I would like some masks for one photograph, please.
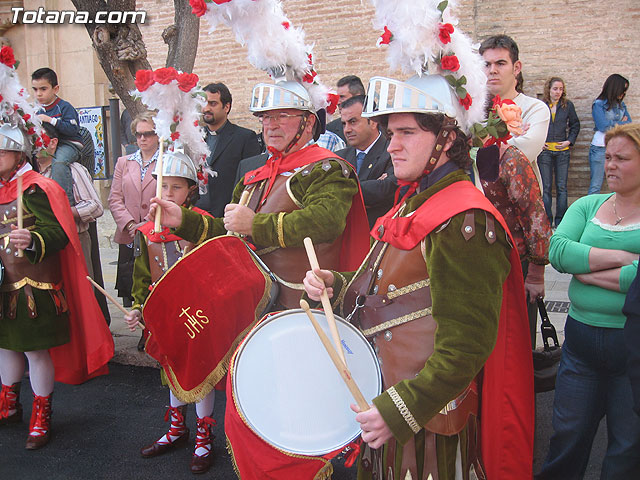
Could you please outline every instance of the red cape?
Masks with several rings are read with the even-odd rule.
[[[354,271],[359,267],[369,249],[368,230],[368,221],[360,187],[354,196],[346,221],[346,225],[342,235],[342,241],[339,267],[340,271]],[[244,184],[248,185],[298,168],[327,159],[339,160],[353,169],[350,164],[330,151],[314,144],[283,157],[277,162],[272,162],[272,157],[267,160],[267,164],[255,170],[245,173]]]
[[[510,254],[511,270],[503,285],[503,295],[497,342],[483,369],[480,427],[480,453],[488,479],[530,479],[532,475],[534,428],[535,421],[533,367],[531,356],[531,344],[523,278],[520,260],[517,250],[512,247]],[[504,219],[484,195],[469,182],[456,182],[432,196],[409,217],[391,218],[398,206],[377,221],[371,233],[375,237],[402,249],[412,249],[428,234],[453,216],[472,208],[484,210],[492,214],[508,234],[512,245],[516,245]],[[384,225],[384,234],[380,235],[379,228]]]
[[[40,187],[46,194],[54,214],[69,239],[69,243],[59,252],[64,291],[69,308],[70,332],[70,343],[49,349],[55,368],[55,381],[71,384],[80,384],[96,376],[108,373],[107,363],[112,358],[114,351],[113,338],[94,295],[93,287],[86,278],[88,274],[76,227],[66,195],[62,189],[56,182],[30,170],[23,174],[23,192],[33,185]],[[0,189],[0,205],[17,199],[17,182],[15,179]]]

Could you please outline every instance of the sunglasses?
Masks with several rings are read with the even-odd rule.
[[[150,138],[158,135],[156,133],[155,131],[147,131],[145,132],[137,132],[135,133],[135,137],[139,139],[143,137],[148,138]]]

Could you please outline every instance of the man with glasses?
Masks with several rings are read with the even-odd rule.
[[[165,226],[176,227],[175,234],[195,243],[232,231],[244,237],[255,246],[257,253],[268,267],[277,275],[280,286],[277,308],[297,308],[302,291],[301,282],[308,264],[303,242],[304,237],[310,237],[315,245],[320,265],[336,270],[341,265],[350,265],[355,269],[368,249],[366,215],[355,171],[349,164],[331,152],[314,144],[324,130],[324,112],[314,106],[308,91],[300,82],[282,81],[275,84],[259,84],[254,87],[250,110],[258,117],[263,126],[263,134],[268,153],[244,160],[239,169],[241,178],[234,191],[232,203],[225,208],[224,218],[209,219],[160,199],[153,201],[162,207],[162,221]],[[248,200],[242,206],[238,203],[244,191],[248,192]]]

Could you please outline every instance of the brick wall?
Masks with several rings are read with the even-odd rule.
[[[618,0],[613,8],[611,3],[588,0],[559,0],[553,3],[536,0],[460,0],[457,11],[461,27],[478,42],[492,34],[507,33],[519,43],[525,79],[525,93],[532,96],[542,93],[544,81],[552,75],[562,76],[567,84],[568,98],[573,101],[582,124],[582,129],[572,156],[569,180],[570,196],[574,198],[586,193],[589,175],[588,152],[593,126],[590,110],[592,101],[600,92],[604,80],[610,73],[619,73],[630,79],[630,88],[625,101],[633,118],[640,118],[640,70],[637,60],[640,49],[640,38],[637,33],[640,25],[640,2],[636,0]],[[317,70],[323,82],[331,86],[345,74],[358,74],[366,83],[372,75],[407,76],[397,72],[390,72],[386,62],[384,48],[376,48],[375,43],[379,33],[372,29],[373,9],[366,0],[286,0],[284,8],[292,23],[305,28],[308,43],[315,42],[314,55]],[[228,85],[234,97],[231,119],[239,124],[258,130],[258,124],[248,112],[249,97],[254,83],[268,80],[266,73],[255,69],[246,59],[246,50],[238,45],[227,27],[222,26],[210,34],[208,24],[203,20],[195,70],[203,82],[222,81]],[[162,0],[138,0],[138,8],[148,12],[147,23],[142,29],[152,67],[164,66],[167,48],[160,36],[163,29],[173,22],[173,2]]]

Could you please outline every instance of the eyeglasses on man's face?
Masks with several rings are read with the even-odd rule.
[[[139,139],[143,137],[146,138],[151,138],[156,136],[157,135],[155,131],[146,131],[144,132],[136,132],[135,135],[136,138]]]
[[[302,117],[306,114],[291,114],[282,112],[277,114],[262,114],[258,116],[258,120],[263,124],[267,124],[272,123],[280,124],[286,121],[291,118]]]

